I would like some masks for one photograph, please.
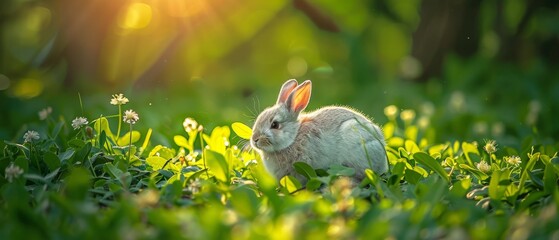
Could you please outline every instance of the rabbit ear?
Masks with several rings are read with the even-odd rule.
[[[298,86],[292,91],[287,100],[286,103],[289,108],[290,111],[295,113],[299,113],[300,112],[306,108],[309,102],[311,95],[312,84],[310,80],[305,80],[302,84]]]
[[[298,83],[295,79],[290,79],[283,84],[281,89],[277,100],[277,104],[281,103],[285,103],[285,102],[292,91],[297,87]]]

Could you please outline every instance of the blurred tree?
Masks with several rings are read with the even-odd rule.
[[[48,57],[40,66],[48,68],[66,61],[67,67],[66,75],[63,79],[64,87],[75,87],[75,82],[81,80],[108,83],[99,78],[99,70],[105,41],[110,33],[111,28],[118,15],[119,10],[126,5],[126,1],[113,1],[109,0],[89,1],[57,0],[59,1],[52,1],[52,11],[56,13],[56,20],[57,27],[56,32],[53,36],[55,43],[50,52]]]
[[[481,52],[480,46],[489,44],[496,49],[496,56],[498,60],[523,65],[534,60],[540,55],[552,64],[559,60],[559,41],[557,28],[550,26],[552,21],[557,21],[557,11],[559,2],[552,0],[537,0],[533,1],[513,0],[481,1],[477,0],[469,1],[461,0],[445,1],[423,0],[421,6],[421,21],[413,36],[413,44],[412,55],[420,61],[423,69],[422,74],[416,79],[423,81],[439,76],[446,57],[453,53],[465,58]]]
[[[62,79],[61,85],[72,87],[78,82],[88,84],[102,83],[107,88],[121,88],[133,84],[146,87],[168,83],[183,82],[213,74],[218,78],[247,78],[260,79],[264,76],[273,76],[277,78],[310,76],[321,69],[336,69],[335,76],[350,77],[355,84],[381,79],[413,78],[423,81],[440,76],[446,57],[453,54],[466,58],[479,54],[486,58],[526,65],[541,57],[546,62],[555,63],[559,61],[557,0],[519,0],[473,1],[457,0],[441,2],[432,0],[401,2],[378,0],[342,2],[330,0],[255,1],[222,0],[154,1],[112,1],[108,0],[82,1],[60,0],[56,1],[38,0],[31,1],[5,0],[0,15],[2,22],[0,72],[16,83],[31,73],[48,75],[53,68],[59,72],[51,79]],[[231,76],[242,63],[250,71],[257,71],[261,61],[270,62],[262,72]],[[408,74],[402,74],[398,68],[409,68],[410,59],[415,70]],[[278,60],[263,60],[263,56]],[[257,41],[271,40],[265,43]]]
[[[305,13],[313,22],[317,27],[323,30],[331,32],[339,32],[340,30],[337,25],[331,17],[323,13],[315,6],[304,0],[293,0],[293,5],[298,9]]]
[[[468,57],[475,53],[478,47],[480,34],[479,29],[479,11],[481,0],[463,1],[459,0],[455,1],[449,1],[423,0],[421,6],[421,19],[418,27],[413,36],[412,56],[419,60],[423,69],[422,74],[416,79],[425,81],[434,76],[440,75],[444,59],[450,51],[456,53],[463,57]]]

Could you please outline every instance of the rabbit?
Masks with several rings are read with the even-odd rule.
[[[308,79],[299,85],[295,78],[285,82],[281,88],[276,104],[264,110],[257,118],[254,124],[250,144],[260,155],[266,169],[278,180],[287,175],[295,176],[302,184],[306,183],[306,179],[295,171],[293,164],[298,161],[305,162],[315,169],[327,169],[334,164],[354,168],[356,173],[353,180],[361,181],[364,177],[364,169],[369,168],[379,175],[388,171],[388,162],[386,157],[384,136],[380,127],[363,115],[347,107],[332,106],[324,107],[309,113],[302,112],[308,105],[311,95],[312,82]]]

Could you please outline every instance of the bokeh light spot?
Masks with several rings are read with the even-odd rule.
[[[29,17],[27,18],[26,27],[30,32],[36,32],[40,31],[43,27],[49,24],[52,18],[52,14],[50,10],[49,9],[44,7],[39,6],[34,8],[30,11]]]
[[[13,88],[13,92],[16,97],[29,99],[38,96],[43,91],[44,87],[43,83],[40,81],[36,79],[31,78],[27,78],[19,81],[15,84]]]
[[[10,79],[6,76],[2,74],[0,74],[0,91],[3,90],[5,90],[9,88],[10,86]]]
[[[329,75],[333,74],[334,70],[329,64],[326,63],[314,69],[313,72],[316,73],[324,75]]]
[[[207,11],[207,4],[205,0],[178,1],[171,0],[173,1],[167,1],[167,9],[170,16],[182,18],[185,17],[190,17],[199,15]]]
[[[405,78],[410,79],[414,79],[418,77],[422,74],[422,66],[420,61],[412,56],[407,56],[403,58],[402,59],[400,63],[400,75]]]
[[[499,37],[495,32],[491,31],[489,32],[484,34],[482,37],[480,49],[481,49],[481,54],[482,54],[486,57],[487,57],[491,58],[496,56],[499,52],[500,46],[500,41]]]
[[[306,60],[300,57],[293,57],[288,61],[287,65],[287,69],[290,75],[294,77],[300,77],[307,73],[308,66]]]
[[[152,19],[152,15],[153,15],[151,6],[147,4],[143,3],[131,3],[120,13],[119,26],[124,29],[140,29],[144,28],[149,25]]]

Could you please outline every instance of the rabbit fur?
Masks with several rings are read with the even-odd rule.
[[[253,148],[257,150],[261,156],[266,169],[278,180],[287,175],[292,175],[303,183],[307,180],[295,171],[293,163],[299,161],[304,162],[316,169],[327,169],[333,165],[341,165],[356,169],[354,178],[358,180],[364,179],[364,169],[369,168],[379,175],[388,170],[385,148],[384,136],[380,128],[363,115],[351,109],[344,107],[332,106],[324,107],[310,113],[302,113],[310,99],[312,82],[308,80],[299,85],[296,80],[292,79],[284,83],[280,91],[276,104],[264,110],[257,118],[253,128],[253,134],[250,141]]]

